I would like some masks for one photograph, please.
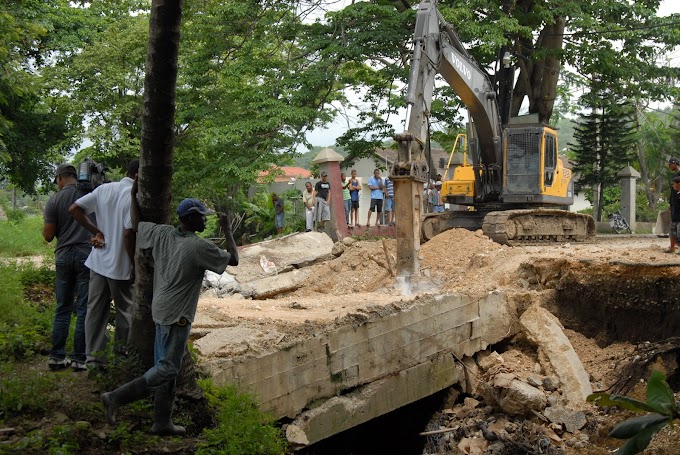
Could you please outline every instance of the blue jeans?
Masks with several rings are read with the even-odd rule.
[[[351,208],[351,199],[346,199],[348,200],[344,200],[344,205],[346,217],[346,223],[349,225],[350,212]]]
[[[191,327],[191,323],[185,320],[185,325],[181,325],[177,323],[170,325],[165,325],[155,324],[156,329],[154,350],[155,365],[143,374],[149,388],[157,388],[175,380],[180,371],[185,348],[188,341]]]
[[[84,264],[88,254],[75,250],[61,254],[56,263],[56,272],[55,289],[57,302],[54,319],[52,338],[52,348],[49,353],[50,358],[62,359],[66,357],[65,347],[69,332],[72,312],[76,314],[76,323],[74,335],[74,349],[70,356],[72,360],[86,361],[85,322],[87,307],[90,271]]]

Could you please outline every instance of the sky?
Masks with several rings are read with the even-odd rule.
[[[339,116],[330,124],[323,128],[317,128],[307,133],[306,138],[312,145],[319,146],[331,146],[335,144],[336,139],[344,133],[349,128],[356,125],[356,111],[349,111],[345,113],[348,119],[343,116]],[[659,16],[664,16],[675,13],[680,13],[680,1],[676,0],[662,0],[659,10]],[[390,118],[390,123],[393,125],[396,132],[402,132],[405,128],[405,114],[403,113],[397,117]],[[680,49],[678,49],[670,56],[677,65],[680,65]],[[345,3],[350,2],[341,0],[336,3],[335,7],[338,9],[343,7]],[[297,150],[305,153],[304,146]],[[341,106],[337,103],[336,107],[341,110]]]

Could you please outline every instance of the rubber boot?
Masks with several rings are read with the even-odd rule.
[[[185,435],[186,431],[185,427],[172,424],[173,407],[175,395],[175,380],[157,388],[155,392],[154,409],[154,423],[151,430],[152,434],[163,435]]]
[[[149,390],[145,378],[142,376],[123,385],[111,392],[101,394],[101,400],[104,406],[104,410],[107,421],[110,425],[115,425],[116,421],[116,413],[118,408],[124,405],[138,400],[148,396]]]

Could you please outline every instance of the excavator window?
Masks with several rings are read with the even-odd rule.
[[[557,151],[556,138],[550,134],[546,134],[545,137],[544,160],[544,186],[552,186],[554,179],[555,171],[557,163]]]

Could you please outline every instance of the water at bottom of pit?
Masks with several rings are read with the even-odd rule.
[[[422,454],[426,442],[426,438],[418,434],[423,431],[434,414],[441,408],[447,397],[447,391],[445,390],[384,415],[296,452],[301,455],[374,455],[385,454],[418,455]]]

